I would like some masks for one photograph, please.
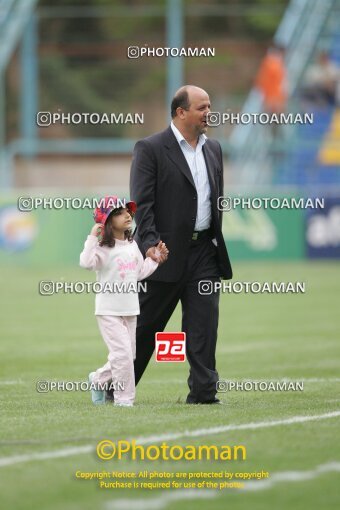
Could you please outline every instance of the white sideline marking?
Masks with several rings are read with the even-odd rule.
[[[113,500],[105,503],[105,508],[108,510],[146,510],[150,509],[155,510],[163,509],[173,501],[198,498],[215,498],[221,496],[224,492],[219,490],[199,489],[198,490],[192,489],[188,490],[184,489],[182,490],[175,490],[171,492],[166,491],[161,495],[155,497],[142,500],[138,499],[123,499]],[[314,470],[306,471],[290,471],[274,473],[269,479],[263,480],[245,482],[243,489],[237,489],[238,495],[244,491],[258,491],[268,489],[280,482],[295,482],[311,480],[322,474],[330,472],[340,472],[340,462],[335,461],[317,466]]]
[[[321,474],[331,472],[340,472],[340,462],[335,461],[324,464],[317,466],[314,470],[306,471],[291,471],[275,473],[269,478],[265,480],[257,480],[259,481],[252,480],[245,483],[244,490],[249,491],[256,491],[270,488],[274,485],[279,482],[297,482],[302,481],[311,480],[315,478]]]
[[[252,343],[247,343],[242,345],[228,346],[218,346],[217,349],[217,354],[224,353],[222,354],[239,353],[246,352],[254,350],[267,349],[270,343],[266,342],[254,342]]]
[[[305,382],[319,383],[317,382],[340,382],[340,378],[336,378],[337,377],[333,378],[306,378],[298,379]]]
[[[0,381],[0,385],[11,385],[24,384],[22,380],[2,380],[4,381]]]
[[[217,495],[216,490],[198,489],[183,489],[181,490],[175,490],[172,492],[168,491],[163,495],[152,498],[148,498],[144,500],[136,499],[121,499],[110,501],[105,503],[105,508],[108,510],[146,510],[156,510],[164,508],[174,501],[198,499],[214,499]]]
[[[45,460],[49,459],[65,457],[86,453],[92,453],[94,450],[93,444],[81,447],[76,447],[53,451],[47,452],[36,453],[6,457],[0,458],[0,467],[3,467],[16,464],[21,463],[37,460]]]
[[[177,378],[164,380],[165,379],[154,379],[143,382],[142,382],[139,384],[145,385],[172,384],[187,384],[186,378],[184,376],[183,379],[181,379]]]
[[[262,377],[261,380],[271,382],[294,382],[298,381],[310,383],[323,383],[340,382],[340,378],[336,377],[332,378],[298,378],[293,379],[290,377],[283,377],[279,379],[274,379],[266,377]],[[185,376],[183,379],[176,378],[164,380],[165,379],[154,379],[149,381],[145,381],[142,383],[143,385],[164,384],[186,384]],[[16,380],[0,380],[0,385],[27,385],[28,383],[20,379]],[[256,381],[260,381],[259,377],[250,377],[246,379],[238,380],[235,378],[225,378],[221,377],[220,379],[223,380],[239,382]]]
[[[290,377],[283,377],[279,379],[275,379],[263,377],[261,381],[274,382],[294,382],[299,381],[297,382],[316,383],[325,383],[340,382],[340,378],[335,377],[333,378],[297,378],[293,379]],[[149,385],[158,384],[186,384],[185,378],[181,379],[175,378],[177,379],[169,379],[165,380],[159,379],[155,379],[148,381],[143,382],[143,385],[151,384]],[[250,377],[246,379],[238,380],[234,378],[219,378],[222,380],[238,382],[260,381],[259,377]]]
[[[286,419],[266,422],[253,422],[244,424],[219,426],[210,428],[199,429],[177,433],[164,434],[160,436],[150,436],[147,438],[137,438],[136,441],[141,444],[152,442],[152,443],[167,440],[173,440],[188,437],[194,437],[217,434],[229,431],[240,430],[244,430],[265,428],[282,425],[288,425],[296,423],[301,423],[310,421],[326,419],[340,416],[340,410],[319,415],[305,416],[298,416]]]
[[[253,422],[242,424],[234,424],[222,426],[192,430],[187,430],[182,432],[142,437],[134,437],[136,443],[145,444],[159,442],[169,440],[176,440],[182,438],[204,436],[217,434],[229,431],[240,430],[258,429],[284,425],[289,425],[297,423],[301,423],[326,419],[340,416],[340,411],[334,411],[319,415],[303,416],[297,416],[285,419],[265,422]],[[95,449],[93,445],[86,445],[81,447],[66,448],[61,450],[13,456],[0,458],[0,467],[26,462],[33,460],[43,460],[55,458],[64,457],[86,453],[92,453]]]
[[[235,378],[229,377],[231,378],[224,378],[220,377],[220,380],[226,381],[241,382],[257,381],[276,382],[280,383],[281,382],[294,382],[319,383],[323,383],[340,382],[340,378],[335,377],[333,378],[298,378],[284,377],[277,379],[273,379],[269,377],[262,377],[261,379],[258,377],[250,377],[239,380]]]

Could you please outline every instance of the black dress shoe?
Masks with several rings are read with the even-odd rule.
[[[221,405],[223,403],[218,399],[216,398],[210,401],[207,401],[201,403],[203,404],[217,404]]]
[[[202,401],[194,401],[186,400],[186,404],[201,404],[206,405],[217,404],[221,405],[222,403],[219,399],[215,398],[216,399],[200,402]]]

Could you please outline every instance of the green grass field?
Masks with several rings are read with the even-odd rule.
[[[8,267],[1,269],[1,406],[1,484],[2,508],[8,510],[46,509],[50,510],[168,509],[231,509],[235,510],[328,509],[340,508],[339,482],[340,458],[340,415],[293,423],[285,421],[298,416],[312,417],[340,411],[340,350],[339,263],[310,263],[240,263],[235,266],[235,281],[306,281],[306,293],[273,295],[227,294],[221,296],[219,337],[217,356],[220,378],[236,381],[249,380],[304,380],[304,392],[260,392],[232,391],[221,394],[224,406],[188,406],[184,404],[186,393],[187,364],[151,364],[137,389],[136,405],[133,409],[115,408],[111,405],[94,407],[87,392],[51,392],[42,395],[35,390],[37,380],[70,381],[86,380],[88,373],[105,362],[106,352],[93,314],[94,295],[70,295],[39,296],[38,280],[87,281],[95,276],[79,268],[47,268],[38,270]],[[234,472],[269,471],[269,482],[238,489],[214,490],[210,489],[152,490],[100,489],[97,480],[76,480],[76,470],[91,472],[101,471]],[[103,439],[113,440],[161,436],[169,433],[178,434],[178,439],[168,440],[170,445],[243,444],[247,449],[247,461],[164,461],[100,460],[95,453],[96,444]],[[180,309],[177,310],[166,330],[180,331]],[[237,427],[248,423],[259,423],[258,428]],[[272,421],[284,421],[274,426],[267,426]],[[215,430],[230,425],[230,430]],[[63,452],[65,456],[53,458]]]

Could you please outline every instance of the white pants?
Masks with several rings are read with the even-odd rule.
[[[137,316],[122,316],[96,315],[100,331],[109,351],[107,363],[96,371],[92,382],[103,384],[112,380],[115,389],[114,394],[115,403],[133,403],[135,398],[135,384],[134,367],[133,362],[136,356],[136,328]],[[121,389],[122,385],[124,389]]]

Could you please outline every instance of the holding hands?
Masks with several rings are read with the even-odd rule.
[[[160,264],[164,263],[167,259],[168,257],[169,251],[166,246],[162,241],[160,241],[157,246],[152,247],[148,249],[146,253],[146,257],[149,257]]]
[[[146,253],[146,257],[149,257],[160,264],[164,263],[168,257],[169,251],[164,242],[160,241],[157,246],[152,247],[148,249]],[[97,222],[92,228],[90,234],[99,238],[101,237],[103,233],[104,225]]]
[[[166,246],[161,240],[156,247],[155,252],[158,259],[159,264],[160,264],[164,263],[167,259],[168,257],[169,251]]]

